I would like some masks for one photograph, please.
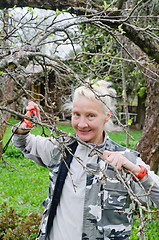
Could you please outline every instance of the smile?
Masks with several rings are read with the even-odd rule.
[[[79,130],[79,129],[77,130],[81,133],[87,133],[91,131],[92,130],[83,131],[85,130]]]

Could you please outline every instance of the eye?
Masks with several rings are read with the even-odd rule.
[[[77,112],[73,112],[73,116],[77,117],[81,115]]]
[[[94,118],[96,116],[93,114],[89,114],[89,118]]]

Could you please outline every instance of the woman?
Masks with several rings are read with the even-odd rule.
[[[109,123],[111,115],[110,109],[114,111],[115,107],[112,96],[115,96],[115,90],[110,87],[110,84],[104,81],[100,81],[92,86],[92,90],[84,86],[77,88],[74,94],[72,109],[72,125],[75,131],[76,135],[64,140],[66,156],[64,160],[60,150],[62,145],[55,139],[48,139],[30,134],[25,121],[21,124],[20,128],[26,128],[26,130],[18,128],[13,140],[14,145],[23,151],[25,157],[31,158],[40,165],[48,168],[50,181],[48,198],[44,202],[45,209],[39,232],[38,240],[100,240],[113,239],[118,240],[130,238],[133,217],[132,210],[134,202],[127,189],[119,180],[120,176],[124,178],[126,183],[134,193],[139,195],[143,194],[151,189],[149,196],[143,196],[141,200],[146,202],[148,198],[154,206],[159,206],[159,179],[155,174],[150,171],[148,166],[140,159],[138,153],[123,147],[110,140],[105,130],[105,126]],[[38,119],[40,120],[40,112],[38,107],[34,102],[30,102],[27,108],[27,116],[29,116],[29,111],[32,109],[36,110]],[[119,170],[119,177],[116,176],[116,169]],[[97,98],[102,95],[101,101]],[[134,175],[130,177],[129,171]],[[123,166],[127,171],[122,171]]]

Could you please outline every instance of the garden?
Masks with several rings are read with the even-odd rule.
[[[36,164],[30,159],[26,159],[20,150],[16,149],[11,142],[7,145],[11,135],[11,128],[19,121],[35,125],[31,132],[36,135],[49,136],[53,133],[60,146],[61,157],[65,157],[66,135],[72,135],[74,131],[70,123],[71,115],[70,107],[76,87],[83,86],[96,96],[94,98],[104,103],[103,107],[109,110],[107,117],[111,116],[113,122],[116,126],[116,131],[111,123],[108,134],[111,139],[121,145],[139,152],[143,161],[149,165],[152,172],[159,175],[159,80],[159,56],[158,52],[159,46],[159,31],[158,4],[156,0],[147,1],[137,0],[92,0],[86,1],[76,0],[50,0],[40,1],[35,0],[15,1],[4,0],[0,2],[0,240],[26,240],[36,239],[44,209],[43,202],[47,197],[48,193],[49,177],[49,170]],[[121,169],[109,162],[114,171],[112,177],[107,167],[100,180],[93,169],[94,178],[102,181],[106,179],[112,181],[116,192],[117,187],[116,180],[120,180],[127,191],[127,201],[131,200],[134,213],[134,222],[130,240],[153,240],[159,239],[159,210],[149,205],[148,200],[143,203],[140,197],[148,199],[147,194],[157,195],[158,191],[151,191],[158,176],[154,176],[154,181],[147,181],[145,185],[149,188],[149,192],[145,191],[146,187],[139,182],[138,177],[147,177],[145,169],[139,173],[139,167],[133,165],[122,157],[118,155],[117,145],[112,148],[111,141],[109,152],[112,158],[106,159],[123,164]],[[118,231],[118,226],[124,226],[122,219],[120,224],[113,228],[111,234],[123,236],[124,227]],[[123,208],[116,213],[132,214],[129,207],[128,212]],[[88,137],[92,129],[86,129],[81,131]],[[30,101],[36,107],[27,111],[27,107]],[[86,102],[79,101],[82,111],[86,106]],[[102,154],[95,147],[91,153]],[[130,182],[137,174],[137,184]],[[95,136],[102,142],[103,134]],[[103,125],[95,119],[97,128]],[[138,184],[143,195],[138,194],[137,188]],[[94,114],[90,113],[86,115],[94,119]],[[82,139],[79,134],[76,140],[80,142]],[[74,219],[71,215],[67,213],[67,218]],[[141,162],[135,155],[135,162],[140,161],[137,165]],[[119,174],[118,169],[122,170],[124,175]],[[17,129],[24,133],[27,129]],[[114,193],[110,187],[107,192]],[[95,91],[101,86],[101,92]],[[90,139],[82,144],[86,146]],[[110,90],[105,92],[105,85]],[[38,109],[40,109],[41,120],[38,113]],[[109,97],[113,105],[109,105]],[[116,217],[111,217],[116,223]],[[124,198],[120,195],[119,201]],[[127,216],[127,222],[131,219]],[[75,115],[80,115],[78,111]],[[74,156],[79,160],[84,160]],[[136,185],[133,189],[132,184]]]
[[[44,210],[42,203],[47,196],[48,190],[49,179],[48,178],[48,170],[36,164],[31,160],[24,158],[20,150],[17,149],[10,143],[8,148],[3,157],[12,167],[5,165],[1,160],[0,167],[0,200],[1,204],[0,211],[0,239],[5,240],[13,240],[18,239],[22,240],[29,239],[35,239],[37,235],[43,210]],[[154,240],[158,239],[159,233],[159,218],[156,213],[152,217],[152,222],[146,234],[147,240]],[[111,139],[115,141],[120,145],[125,146],[126,136],[125,132],[109,132],[108,134]],[[132,232],[131,236],[131,240],[135,240],[139,239],[138,235],[140,218],[139,217],[137,209],[134,215],[134,223]],[[132,150],[140,137],[142,131],[129,131],[135,140],[130,139],[130,147]],[[69,133],[74,133],[73,129],[71,125],[57,125],[59,129],[60,129]],[[4,136],[4,146],[11,135],[11,127],[13,126],[8,126]],[[36,135],[41,135],[42,131],[41,127],[33,128],[32,133]],[[11,118],[10,124],[15,124],[17,121]]]

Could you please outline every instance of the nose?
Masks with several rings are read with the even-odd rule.
[[[84,128],[88,126],[87,122],[85,118],[81,117],[79,120],[78,125],[79,128]]]

